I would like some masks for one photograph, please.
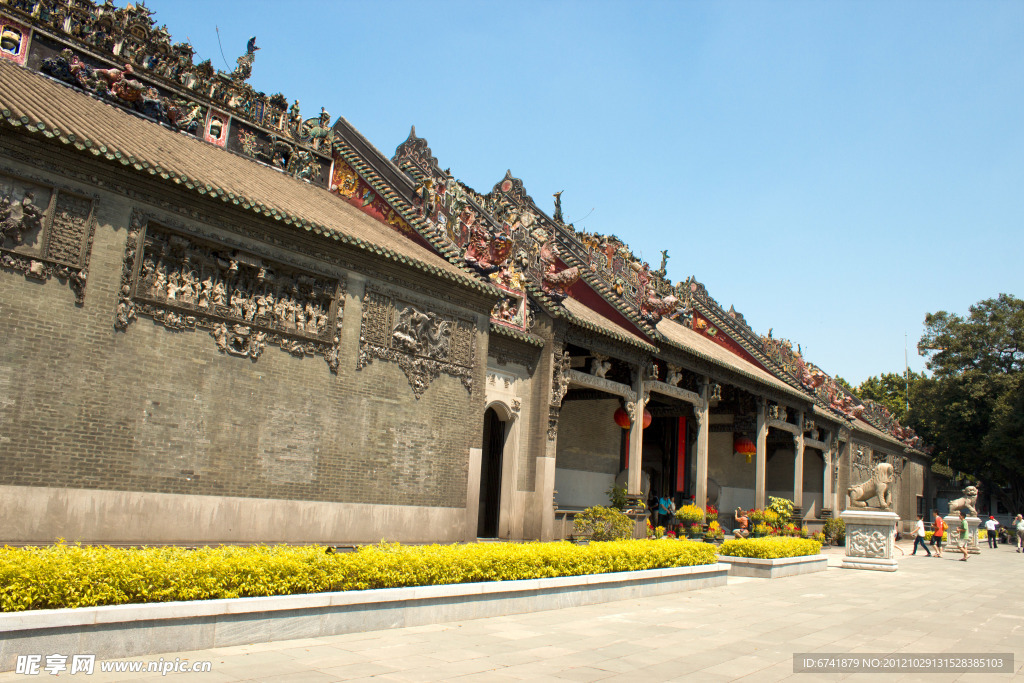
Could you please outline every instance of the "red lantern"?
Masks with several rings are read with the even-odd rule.
[[[646,429],[651,423],[653,418],[651,413],[645,408],[643,412],[643,417],[642,428]]]
[[[744,436],[738,436],[734,438],[734,452],[741,454],[746,456],[746,462],[750,463],[754,454],[756,454],[756,446],[750,439]]]
[[[631,420],[625,408],[619,407],[615,412],[613,416],[615,423],[623,429],[629,429],[631,426]]]

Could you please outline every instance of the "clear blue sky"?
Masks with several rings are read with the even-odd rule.
[[[925,313],[946,310],[964,313],[970,304],[1003,292],[1022,297],[1024,241],[1024,2],[747,1],[743,2],[307,2],[148,0],[157,20],[221,69],[233,68],[251,35],[260,47],[250,81],[256,89],[300,100],[306,117],[326,107],[333,117],[343,115],[389,157],[413,125],[455,177],[484,193],[510,168],[541,207],[550,209],[552,193],[562,189],[565,218],[590,231],[619,235],[656,268],[663,248],[669,250],[668,275],[677,282],[693,274],[725,308],[735,305],[756,331],[799,342],[807,359],[855,384],[877,373],[903,370],[905,333],[912,370],[925,366],[915,352]],[[221,59],[216,26],[228,64]]]

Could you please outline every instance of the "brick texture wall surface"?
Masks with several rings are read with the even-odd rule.
[[[557,468],[614,474],[619,472],[619,454],[622,429],[613,421],[613,414],[620,404],[617,399],[602,400],[584,400],[563,402],[558,423]]]
[[[481,432],[483,359],[477,356],[477,390],[471,395],[459,380],[441,373],[418,401],[397,363],[378,359],[356,371],[360,318],[359,292],[347,292],[340,370],[333,375],[322,357],[297,358],[270,344],[256,362],[222,353],[205,330],[171,331],[142,316],[122,332],[114,329],[117,295],[131,207],[127,201],[102,196],[84,306],[76,308],[72,291],[55,279],[40,284],[9,270],[0,270],[0,472],[0,484],[84,488],[422,506],[459,507],[465,505],[469,447],[479,446]]]

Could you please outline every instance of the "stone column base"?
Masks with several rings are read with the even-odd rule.
[[[895,525],[900,519],[895,513],[877,510],[854,510],[846,509],[839,515],[845,522],[846,554],[842,563],[842,568],[882,571],[897,571],[898,565],[894,558],[895,542]]]
[[[847,556],[843,560],[840,568],[885,571],[892,572],[898,570],[898,562],[894,559],[858,557],[851,557]]]
[[[952,514],[943,518],[947,526],[948,531],[944,545],[944,549],[958,550],[959,542],[959,528],[960,522],[958,514]],[[970,516],[965,518],[968,525],[967,549],[969,554],[980,554],[980,547],[978,541],[978,531],[981,524],[981,518]]]

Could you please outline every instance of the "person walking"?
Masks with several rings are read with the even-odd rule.
[[[915,555],[919,545],[930,558],[932,553],[928,550],[925,540],[926,533],[924,527],[923,516],[919,514],[914,527],[914,545],[911,555]]]
[[[1016,533],[1017,541],[1017,547],[1016,551],[1019,553],[1022,552],[1022,546],[1024,546],[1024,516],[1018,514],[1014,520],[1014,529]]]
[[[967,541],[969,530],[964,511],[960,509],[959,514],[960,521],[959,524],[959,549],[964,554],[960,561],[967,561],[969,557],[967,547]]]
[[[933,535],[930,543],[935,547],[935,557],[942,557],[942,543],[945,530],[945,522],[936,510],[933,522]]]
[[[998,536],[997,527],[999,526],[999,522],[995,520],[994,516],[990,516],[988,520],[985,523],[989,545],[990,548],[994,549],[998,549]]]

